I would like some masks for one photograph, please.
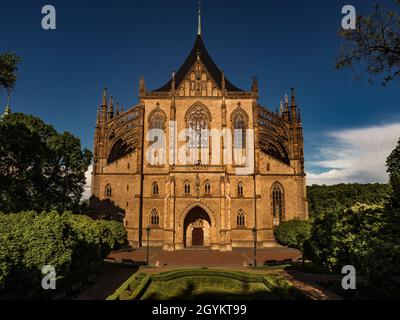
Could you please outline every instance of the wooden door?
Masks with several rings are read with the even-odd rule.
[[[204,244],[204,233],[202,228],[194,228],[192,232],[192,246],[203,246]]]

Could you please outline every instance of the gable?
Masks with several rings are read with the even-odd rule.
[[[205,46],[201,35],[197,35],[196,41],[192,50],[187,58],[183,64],[175,75],[175,90],[182,87],[182,83],[186,80],[188,75],[194,67],[199,58],[207,71],[208,75],[214,82],[218,89],[222,90],[223,85],[227,91],[236,92],[244,92],[232,84],[228,79],[224,78],[223,73],[217,66],[209,54]],[[172,88],[172,80],[170,80],[162,87],[158,89],[152,92],[170,92]],[[223,77],[224,79],[224,85],[223,83]]]

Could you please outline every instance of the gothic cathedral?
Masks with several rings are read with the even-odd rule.
[[[207,52],[201,31],[201,18],[199,14],[199,30],[193,49],[181,67],[162,88],[154,90],[147,90],[144,79],[140,80],[138,104],[126,110],[115,104],[104,90],[102,105],[98,111],[94,143],[94,164],[92,176],[92,205],[97,210],[115,210],[123,217],[131,246],[136,247],[144,245],[149,231],[149,245],[171,251],[199,247],[223,251],[252,246],[255,237],[259,248],[274,246],[273,228],[284,221],[296,218],[308,219],[308,209],[304,160],[302,123],[293,88],[291,98],[286,96],[278,111],[272,112],[258,103],[259,93],[257,79],[254,77],[250,91],[240,90],[228,80]]]

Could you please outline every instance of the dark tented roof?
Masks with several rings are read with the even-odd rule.
[[[196,41],[192,50],[188,57],[184,63],[175,75],[175,89],[179,88],[180,84],[185,78],[190,70],[193,66],[197,59],[197,55],[200,54],[200,58],[203,63],[207,69],[213,79],[221,89],[222,87],[222,73],[221,71],[214,62],[208,53],[201,35],[197,35]],[[230,81],[225,78],[225,87],[227,91],[243,91],[233,85]],[[170,92],[172,84],[172,80],[171,80],[162,87],[153,92]]]

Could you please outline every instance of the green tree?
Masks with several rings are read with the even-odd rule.
[[[32,201],[36,198],[37,190],[43,188],[41,184],[43,180],[42,175],[42,161],[41,156],[46,150],[45,146],[41,141],[37,134],[30,131],[25,125],[21,124],[0,123],[0,211],[16,212],[29,209],[36,209],[36,205]]]
[[[390,184],[392,188],[392,198],[391,196],[392,207],[396,209],[400,209],[400,139],[397,146],[390,155],[387,160],[387,168],[388,166],[387,172],[389,173],[390,177]]]
[[[8,94],[14,89],[17,78],[16,71],[17,73],[17,65],[20,63],[21,59],[13,53],[7,53],[3,54],[0,54],[0,88],[3,88],[7,90]]]
[[[354,69],[354,65],[366,66],[366,72],[371,75],[370,81],[373,82],[373,77],[379,75],[383,75],[382,86],[393,80],[400,80],[400,17],[397,12],[383,9],[377,4],[375,10],[371,15],[367,16],[359,15],[357,18],[357,26],[356,30],[342,30],[339,34],[344,41],[344,45],[342,46],[336,67],[339,69],[350,68]],[[400,0],[395,1],[399,6]]]
[[[39,118],[16,113],[5,118],[0,124],[0,210],[4,212],[17,212],[27,210],[47,211],[56,210],[62,212],[68,210],[79,212],[80,203],[86,181],[85,174],[93,156],[90,151],[86,149],[82,150],[80,140],[68,132],[59,133],[51,126],[46,124]]]
[[[293,219],[295,220],[290,220],[283,223],[274,229],[274,235],[277,242],[281,245],[296,249],[302,252],[302,256],[303,264],[304,265],[305,256],[306,252],[306,244],[309,239],[311,235],[311,224],[307,221],[297,219]]]
[[[335,210],[343,210],[348,209],[358,203],[362,203],[372,205],[384,205],[390,197],[391,189],[390,184],[338,184],[340,185],[326,186],[321,186],[315,185],[307,187],[307,191],[309,203],[309,212],[311,217],[313,217],[324,212]]]

